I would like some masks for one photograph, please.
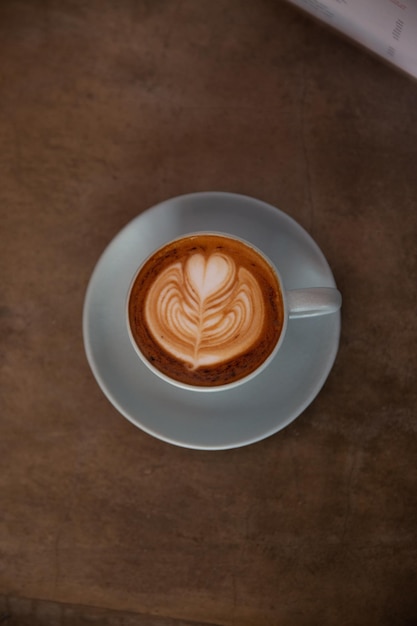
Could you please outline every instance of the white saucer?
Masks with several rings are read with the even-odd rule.
[[[286,289],[310,287],[335,287],[335,282],[330,267],[318,246],[300,225],[278,209],[261,201],[241,195],[219,192],[205,192],[181,196],[165,201],[135,218],[113,239],[99,260],[89,283],[84,304],[83,329],[87,358],[97,381],[105,395],[121,414],[144,431],[164,441],[188,448],[214,450],[240,447],[266,438],[288,425],[313,401],[323,385],[333,365],[338,350],[341,322],[340,312],[324,316],[290,321],[284,342],[277,356],[267,369],[251,381],[237,388],[213,393],[201,393],[179,389],[155,376],[142,364],[130,342],[125,319],[125,301],[130,282],[138,266],[152,251],[168,241],[189,232],[204,230],[224,232],[241,237],[259,248],[278,266]]]

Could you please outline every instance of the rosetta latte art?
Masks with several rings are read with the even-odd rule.
[[[250,349],[261,333],[264,317],[264,308],[261,291],[256,279],[247,269],[237,266],[233,259],[226,254],[216,252],[207,257],[199,253],[191,254],[185,262],[174,262],[158,275],[149,292],[146,300],[145,313],[147,324],[154,338],[169,354],[181,360],[191,369],[222,363]]]

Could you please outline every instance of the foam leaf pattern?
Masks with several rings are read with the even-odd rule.
[[[185,262],[175,262],[160,273],[149,292],[145,308],[146,321],[154,338],[168,353],[184,362],[190,369],[219,364],[233,358],[246,351],[256,342],[262,330],[264,315],[264,308],[261,291],[257,281],[250,271],[243,267],[237,267],[235,261],[226,254],[216,252],[207,257],[199,253],[191,254]]]

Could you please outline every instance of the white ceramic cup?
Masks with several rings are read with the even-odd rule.
[[[179,388],[199,392],[213,392],[229,390],[246,383],[262,372],[276,356],[283,343],[287,329],[289,320],[294,319],[318,316],[335,313],[341,308],[342,296],[338,289],[330,287],[322,287],[306,288],[291,290],[286,290],[278,269],[275,265],[261,250],[251,243],[239,237],[226,233],[211,231],[199,231],[185,234],[165,243],[155,250],[141,263],[131,281],[126,300],[126,322],[131,344],[142,361],[153,373],[161,379]],[[129,315],[129,302],[133,286],[144,265],[159,251],[175,241],[197,235],[216,235],[240,242],[252,249],[267,262],[275,275],[280,286],[284,312],[282,329],[276,344],[272,351],[264,361],[253,371],[236,381],[221,385],[201,386],[188,384],[169,377],[154,366],[141,351],[135,340],[130,326]]]

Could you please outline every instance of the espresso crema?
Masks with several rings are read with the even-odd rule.
[[[258,368],[273,350],[279,338],[283,323],[283,306],[281,290],[275,273],[266,260],[256,250],[239,240],[216,234],[193,234],[172,242],[157,251],[147,260],[134,281],[129,297],[129,322],[133,337],[140,351],[150,363],[168,377],[188,385],[209,386],[225,385],[240,379]]]

